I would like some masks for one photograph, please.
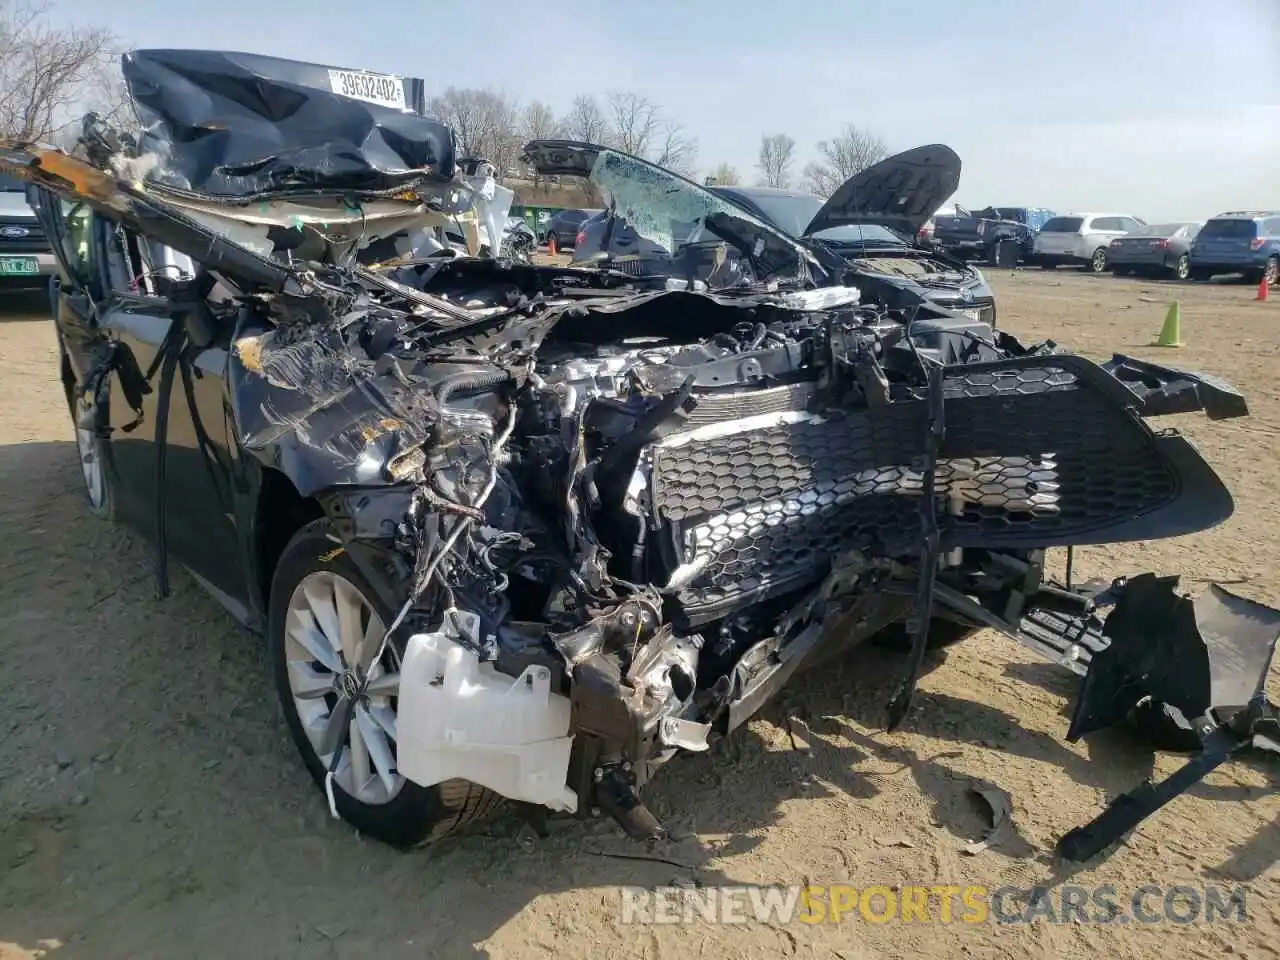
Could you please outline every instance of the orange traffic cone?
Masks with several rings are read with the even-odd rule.
[[[556,237],[554,233],[550,233],[548,236],[548,251],[550,256],[556,256],[558,252],[557,248]]]
[[[1264,275],[1260,281],[1255,299],[1257,301],[1267,301],[1269,294],[1269,284],[1266,276]]]

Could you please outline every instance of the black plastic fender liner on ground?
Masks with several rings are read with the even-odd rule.
[[[1201,752],[1162,782],[1147,781],[1115,799],[1089,823],[1068,832],[1060,840],[1057,852],[1067,860],[1084,861],[1098,854],[1241,751],[1256,746],[1280,750],[1280,713],[1265,699],[1265,686],[1280,635],[1280,610],[1235,595],[1215,584],[1194,601],[1175,592],[1179,578],[1144,574],[1114,587],[1117,602],[1102,629],[1110,644],[1094,654],[1078,698],[1067,737],[1069,741],[1120,721],[1145,698],[1177,711],[1201,739]]]

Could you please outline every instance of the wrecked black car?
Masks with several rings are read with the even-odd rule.
[[[1220,684],[1209,648],[1229,637],[1265,668],[1280,627],[1244,600],[1191,609],[1163,578],[1116,582],[1105,597],[1045,579],[1046,549],[1175,536],[1215,526],[1233,512],[1229,492],[1186,439],[1149,426],[1147,416],[1204,409],[1213,418],[1248,413],[1230,385],[1119,356],[1105,366],[924,304],[899,310],[827,281],[813,252],[731,204],[682,211],[708,238],[680,249],[680,273],[638,278],[608,265],[575,269],[423,250],[415,239],[443,217],[483,217],[488,190],[459,171],[450,130],[435,120],[348,96],[266,60],[206,51],[135,51],[122,65],[145,131],[136,143],[88,120],[80,158],[30,143],[0,144],[0,168],[25,178],[68,278],[55,309],[63,379],[93,512],[128,523],[155,541],[157,587],[167,593],[169,559],[178,560],[241,621],[266,635],[288,731],[335,815],[389,844],[420,844],[458,827],[502,795],[534,811],[609,812],[637,839],[663,833],[638,793],[657,768],[683,751],[704,751],[755,714],[801,666],[904,624],[911,646],[887,717],[892,728],[906,716],[926,646],[990,626],[1088,675],[1072,735],[1124,718],[1143,702],[1178,712],[1203,743],[1236,746],[1268,720],[1255,692]],[[601,154],[590,175],[608,189],[644,191],[633,170]],[[1175,652],[1188,666],[1174,678],[1143,663]]]

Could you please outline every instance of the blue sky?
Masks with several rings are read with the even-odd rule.
[[[935,141],[954,146],[965,162],[957,200],[971,206],[989,203],[1042,205],[1061,210],[1118,210],[1153,219],[1203,217],[1230,208],[1280,208],[1280,0],[1073,0],[1066,4],[1016,0],[740,0],[736,3],[662,0],[637,3],[531,2],[527,0],[417,4],[338,3],[319,0],[225,0],[196,4],[151,0],[105,5],[96,0],[56,0],[54,14],[61,21],[108,25],[127,46],[224,48],[424,77],[430,93],[448,86],[486,86],[564,110],[576,93],[628,89],[648,95],[697,136],[703,169],[725,161],[751,177],[761,132],[787,132],[799,142],[800,167],[819,141],[851,122],[871,128],[897,150]]]

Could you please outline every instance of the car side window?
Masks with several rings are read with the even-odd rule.
[[[1142,226],[1136,219],[1129,217],[1124,217],[1122,218],[1118,218],[1121,224],[1119,228],[1131,232],[1138,229]]]
[[[1091,230],[1102,231],[1116,229],[1113,225],[1115,219],[1108,217],[1096,217],[1091,219],[1088,229]]]
[[[62,216],[65,227],[63,242],[64,252],[69,266],[77,281],[83,284],[91,283],[92,275],[91,234],[93,222],[91,209],[86,203],[61,199]]]
[[[161,275],[154,262],[150,243],[131,230],[118,223],[105,224],[106,271],[113,291],[118,294],[137,297],[161,296],[154,281]]]

